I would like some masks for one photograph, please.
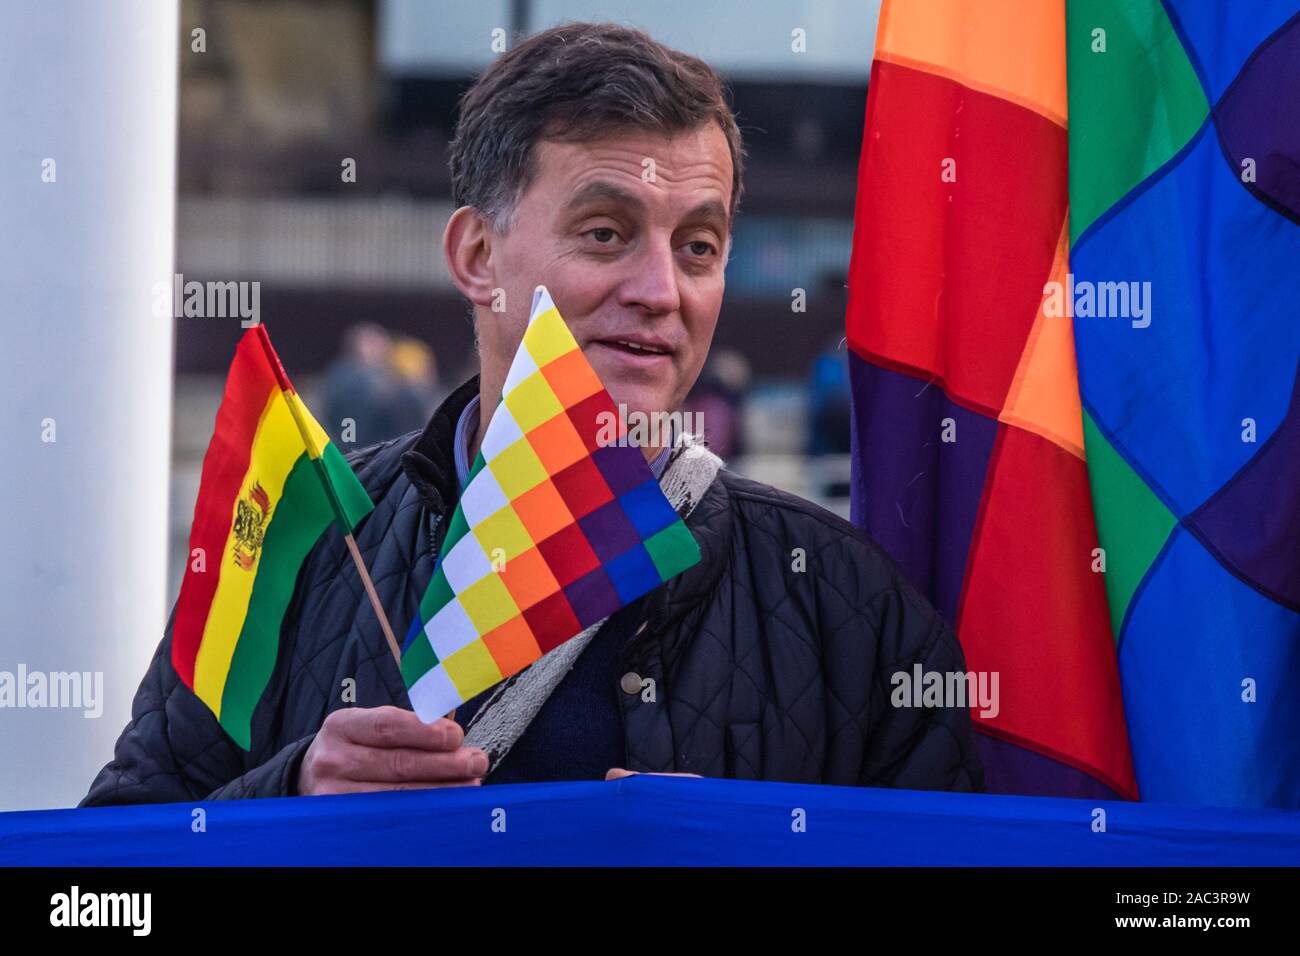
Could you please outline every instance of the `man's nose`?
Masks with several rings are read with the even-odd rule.
[[[637,256],[628,261],[632,271],[622,284],[621,293],[621,303],[628,307],[637,307],[654,314],[669,314],[677,311],[681,305],[676,261],[670,240],[666,240],[644,243]]]

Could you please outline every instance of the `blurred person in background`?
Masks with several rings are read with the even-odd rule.
[[[712,451],[724,460],[733,460],[744,454],[744,403],[752,378],[749,361],[740,353],[732,349],[717,349],[711,354],[699,379],[686,400],[684,410],[690,413],[698,413],[703,429],[703,437]]]
[[[827,455],[850,455],[851,415],[851,393],[846,352],[839,342],[831,344],[814,360],[808,386],[809,430],[808,455],[812,457]]]
[[[372,323],[356,324],[346,331],[342,351],[326,370],[322,388],[323,424],[332,439],[346,449],[372,444],[399,434],[393,399],[390,368],[393,346],[389,333],[382,327]]]
[[[441,392],[434,351],[422,341],[409,337],[401,337],[394,342],[390,357],[392,396],[389,403],[394,424],[393,436],[422,429],[445,394]]]
[[[851,431],[852,399],[846,352],[838,340],[828,344],[826,349],[814,360],[808,384],[808,457],[813,459],[810,475],[815,495],[824,502],[847,501],[851,483]]]

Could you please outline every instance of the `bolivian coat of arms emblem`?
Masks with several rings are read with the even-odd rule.
[[[235,540],[233,555],[235,563],[245,571],[251,571],[256,561],[257,553],[262,545],[266,527],[270,514],[270,498],[256,481],[245,497],[237,500],[237,505],[233,528]]]

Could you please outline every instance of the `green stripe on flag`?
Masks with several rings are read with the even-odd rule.
[[[662,580],[668,580],[682,571],[699,562],[701,556],[697,542],[685,524],[679,519],[645,541],[644,545],[652,560]]]
[[[1111,618],[1113,637],[1118,643],[1124,617],[1134,593],[1177,522],[1174,516],[1099,431],[1092,418],[1084,412],[1085,447],[1099,540],[1106,557],[1104,578]]]
[[[463,512],[459,504],[455,509],[440,549],[440,555],[446,555],[453,548],[455,544],[469,532],[469,528]]]
[[[443,567],[440,563],[436,569],[429,585],[420,603],[419,612],[421,620],[426,624],[431,621],[438,612],[453,599],[454,593],[446,577]]]
[[[1069,107],[1069,156],[1070,236],[1072,244],[1097,217],[1167,161],[1192,138],[1208,113],[1208,104],[1196,74],[1159,0],[1071,0],[1066,4]]]
[[[245,621],[236,646],[222,695],[220,724],[247,751],[250,747],[252,713],[270,678],[279,649],[280,628],[301,566],[313,546],[335,516],[313,462],[306,453],[297,459],[286,480],[283,493],[274,506],[266,531]]]
[[[429,670],[436,665],[439,661],[425,633],[421,632],[413,641],[403,654],[400,668],[406,687],[411,688]]]
[[[321,461],[350,526],[344,529],[345,533],[354,531],[362,520],[373,510],[374,506],[363,484],[357,477],[343,455],[334,444],[330,443],[322,450]]]

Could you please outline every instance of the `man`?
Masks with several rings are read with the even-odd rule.
[[[135,698],[132,720],[82,805],[324,793],[558,779],[599,779],[644,772],[913,788],[982,789],[982,776],[965,707],[893,707],[890,701],[893,674],[964,671],[962,652],[950,630],[878,547],[852,526],[808,502],[730,473],[699,442],[644,449],[663,487],[701,546],[702,562],[614,615],[586,641],[572,641],[430,726],[419,722],[340,538],[331,530],[318,543],[300,574],[286,618],[275,673],[252,719],[253,752],[240,751],[170,665],[170,627]],[[717,77],[704,63],[661,46],[642,33],[610,25],[571,24],[534,36],[498,60],[466,94],[450,159],[456,209],[444,233],[444,252],[452,280],[473,306],[482,373],[447,398],[424,429],[350,457],[377,506],[356,536],[394,627],[406,628],[430,579],[443,536],[527,321],[534,287],[544,283],[612,397],[632,414],[678,410],[705,362],[720,310],[731,227],[741,190],[742,141]]]

